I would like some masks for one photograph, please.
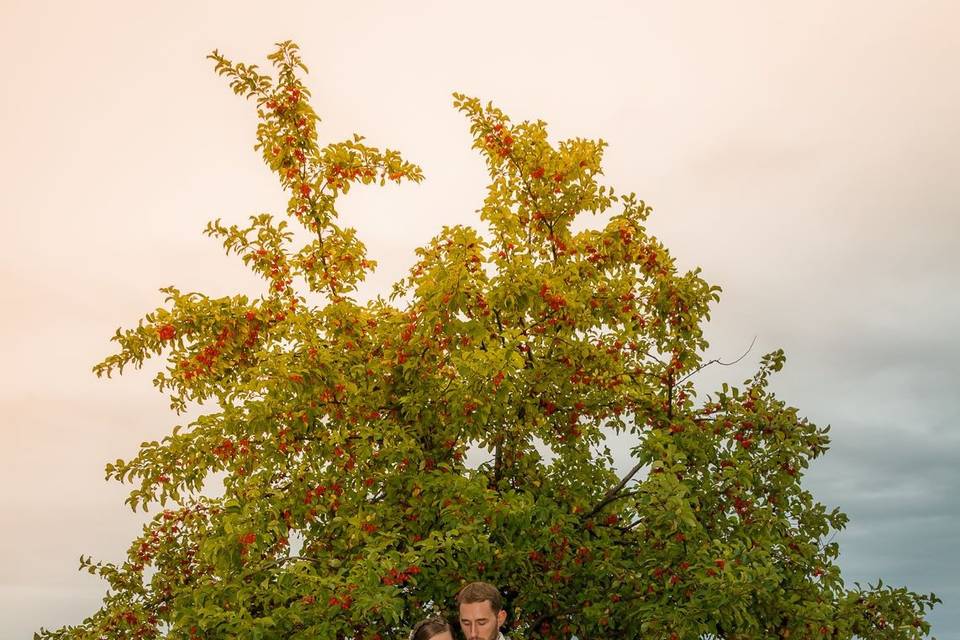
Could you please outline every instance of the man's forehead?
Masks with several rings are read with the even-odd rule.
[[[460,604],[459,609],[461,617],[470,617],[477,618],[490,617],[494,615],[491,600],[484,600],[484,601],[468,603],[465,602]]]

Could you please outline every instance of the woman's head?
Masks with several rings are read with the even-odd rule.
[[[453,640],[451,628],[449,624],[443,617],[438,616],[434,616],[425,619],[416,624],[413,629],[411,635],[411,640]]]

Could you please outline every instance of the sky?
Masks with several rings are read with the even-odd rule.
[[[118,561],[143,521],[122,504],[128,487],[103,481],[105,462],[134,456],[140,442],[160,438],[180,421],[152,388],[150,368],[108,381],[95,379],[90,367],[111,352],[110,336],[164,302],[158,288],[169,285],[217,296],[258,290],[239,262],[201,233],[208,219],[241,222],[251,213],[282,212],[284,197],[254,150],[254,106],[233,95],[205,57],[215,47],[234,60],[264,63],[275,42],[292,38],[301,44],[324,142],[362,132],[373,145],[398,149],[425,169],[424,184],[351,190],[341,212],[381,265],[362,295],[386,293],[412,262],[413,252],[447,224],[478,224],[487,174],[449,94],[457,90],[495,102],[516,120],[544,118],[555,141],[576,136],[606,139],[605,181],[621,192],[634,191],[655,208],[648,225],[686,269],[697,266],[724,291],[707,331],[711,357],[733,359],[757,341],[741,365],[703,372],[702,390],[749,377],[762,354],[782,346],[789,360],[773,384],[779,396],[819,424],[832,424],[833,450],[815,464],[806,481],[819,500],[848,512],[852,522],[838,538],[846,580],[903,585],[944,598],[930,619],[940,640],[960,640],[960,496],[960,344],[959,251],[960,154],[959,5],[950,1],[662,2],[271,2],[61,3],[0,0],[0,176],[0,296],[0,416],[0,640],[29,637],[34,630],[78,622],[96,608],[105,585],[77,569],[80,554]]]

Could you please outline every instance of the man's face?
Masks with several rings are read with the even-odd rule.
[[[505,622],[506,614],[504,610],[494,613],[490,601],[486,600],[478,603],[464,603],[460,605],[459,610],[461,628],[467,640],[495,640],[498,636],[500,626]]]

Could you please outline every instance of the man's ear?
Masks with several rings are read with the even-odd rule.
[[[507,614],[505,610],[501,609],[498,613],[497,616],[498,624],[498,628],[503,625],[506,619]]]

